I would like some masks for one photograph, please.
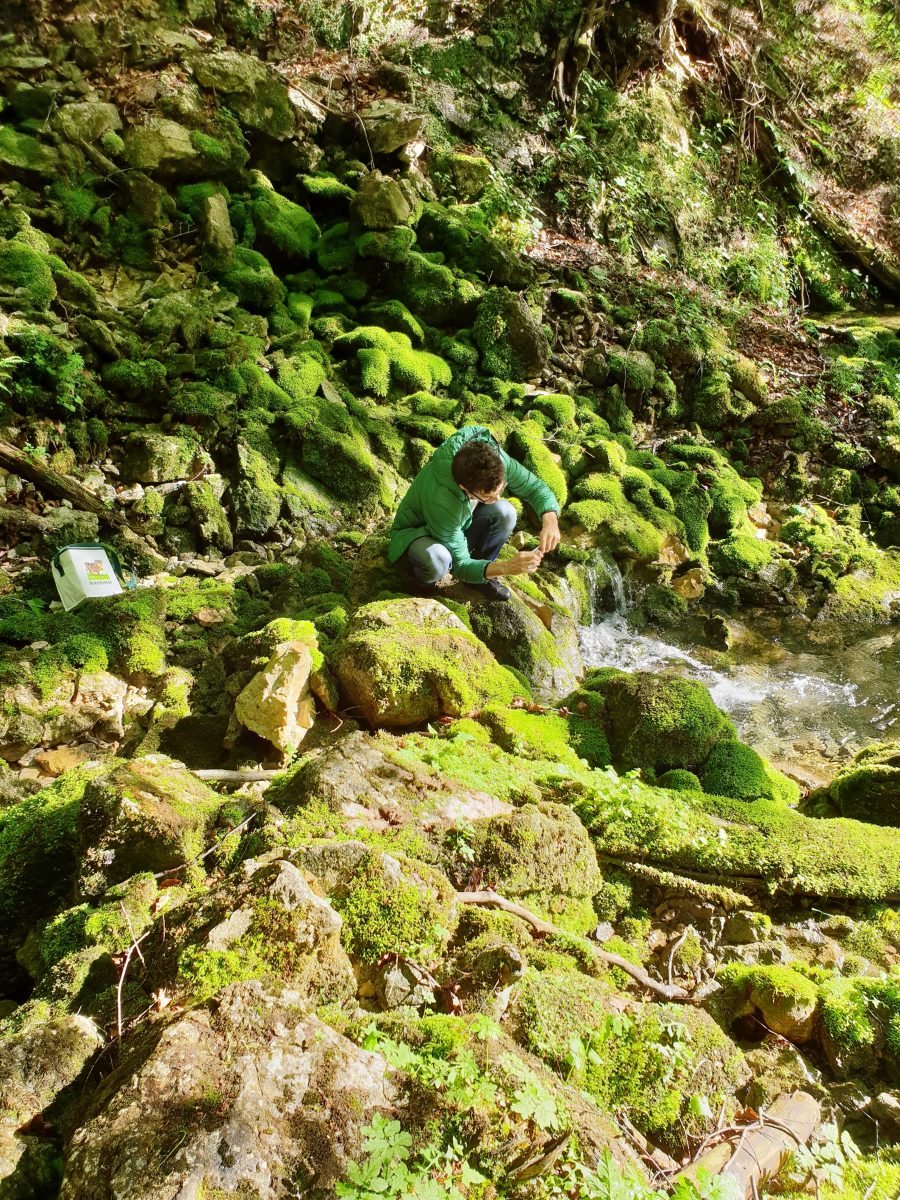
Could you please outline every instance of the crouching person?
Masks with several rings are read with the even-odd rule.
[[[544,554],[556,548],[560,539],[558,524],[559,505],[550,489],[534,474],[504,452],[486,427],[468,425],[443,442],[413,481],[398,508],[391,530],[388,557],[392,564],[404,557],[415,579],[426,593],[448,574],[492,598],[507,600],[511,593],[499,580],[504,575],[529,574],[537,570]],[[505,491],[529,504],[542,521],[538,550],[524,551],[500,563],[496,559],[515,529],[516,509],[501,497]]]

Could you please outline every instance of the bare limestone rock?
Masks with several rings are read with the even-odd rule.
[[[315,646],[301,641],[290,641],[277,647],[265,667],[256,674],[237,697],[234,713],[236,718],[242,725],[269,741],[282,752],[295,751],[313,724],[315,717],[315,702],[310,691],[310,677],[313,670]]]
[[[380,1055],[363,1050],[293,1003],[290,991],[277,998],[256,981],[228,985],[214,1007],[201,1007],[177,1017],[153,1032],[116,1073],[119,1086],[108,1106],[74,1135],[59,1200],[157,1200],[163,1196],[191,1200],[212,1195],[252,1195],[264,1200],[327,1189],[346,1175],[348,1163],[362,1157],[361,1132],[378,1112],[392,1113],[397,1094],[391,1069]]]

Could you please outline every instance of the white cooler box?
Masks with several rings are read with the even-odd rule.
[[[51,562],[51,572],[61,601],[66,611],[72,610],[86,599],[119,594],[136,586],[136,578],[132,572],[130,580],[125,578],[125,572],[116,552],[112,547],[97,543],[72,544],[62,548],[55,553]]]

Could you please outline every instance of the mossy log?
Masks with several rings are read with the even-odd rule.
[[[0,438],[0,466],[32,483],[43,492],[57,498],[70,501],[75,508],[96,515],[98,519],[119,534],[126,546],[143,556],[149,563],[161,569],[166,561],[151,543],[133,530],[121,513],[107,507],[103,500],[77,480],[56,470],[47,464],[27,455],[9,442]]]

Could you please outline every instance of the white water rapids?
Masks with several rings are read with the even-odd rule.
[[[732,718],[742,739],[782,766],[794,766],[813,779],[827,780],[842,762],[873,741],[900,736],[900,630],[884,631],[841,650],[825,650],[790,633],[786,625],[770,614],[748,615],[742,626],[745,636],[727,656],[701,647],[678,645],[676,633],[671,636],[636,631],[629,622],[624,582],[617,568],[606,564],[617,611],[595,614],[591,624],[579,630],[585,663],[591,667],[610,666],[629,671],[671,672],[700,681],[708,688],[715,704]]]

